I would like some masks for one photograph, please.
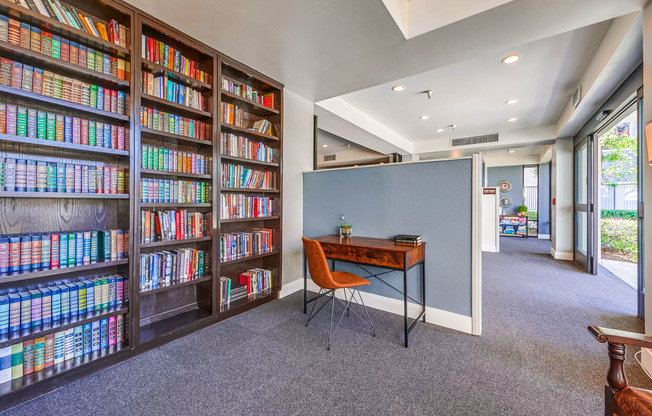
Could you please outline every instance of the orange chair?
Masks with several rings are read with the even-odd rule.
[[[328,334],[327,350],[330,350],[331,342],[345,314],[349,317],[349,312],[353,312],[358,318],[371,327],[373,336],[375,337],[375,329],[363,301],[360,293],[358,287],[371,284],[368,280],[348,272],[340,271],[331,272],[328,266],[327,260],[319,242],[302,237],[307,259],[308,267],[312,281],[320,287],[319,298],[315,299],[313,305],[306,323],[307,327],[312,318],[331,301],[331,316]],[[333,331],[334,308],[336,302],[345,308],[344,309],[335,329]],[[357,303],[356,294],[359,299],[367,319],[364,318],[351,308],[353,301]],[[326,302],[315,312],[314,312],[318,299],[322,297],[328,298]],[[345,302],[343,302],[336,297],[335,293],[337,289],[343,289]],[[349,291],[349,296],[347,296],[347,288]]]

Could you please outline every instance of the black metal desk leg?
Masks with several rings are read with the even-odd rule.
[[[305,315],[307,311],[307,258],[304,251],[303,267],[304,281],[304,294],[303,292],[304,297],[303,312]]]
[[[426,322],[426,289],[425,268],[425,258],[422,262],[421,268],[422,274],[422,291],[423,297],[422,295],[423,303],[423,322]]]
[[[404,269],[403,272],[404,304],[404,345],[406,349],[408,346],[408,297],[407,292],[408,294],[407,287],[407,270]]]

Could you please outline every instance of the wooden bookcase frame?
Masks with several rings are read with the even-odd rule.
[[[65,151],[71,151],[80,158],[95,160],[118,160],[121,165],[129,168],[129,195],[79,194],[47,196],[15,192],[0,192],[0,197],[20,202],[35,200],[44,208],[53,207],[61,201],[69,201],[88,206],[100,203],[112,217],[102,223],[105,228],[113,228],[108,222],[127,224],[124,215],[128,213],[129,259],[105,265],[91,265],[59,271],[35,272],[33,282],[39,284],[55,280],[63,275],[84,276],[107,267],[127,275],[129,280],[129,302],[122,307],[102,314],[125,312],[125,336],[128,340],[126,346],[113,353],[58,372],[53,372],[25,381],[18,379],[0,386],[0,412],[89,374],[278,298],[282,281],[283,85],[215,50],[121,0],[65,0],[84,12],[100,16],[108,10],[114,10],[122,15],[120,22],[131,27],[128,49],[100,39],[15,4],[9,0],[0,0],[0,13],[49,30],[64,37],[86,44],[98,50],[129,60],[131,67],[131,80],[122,80],[45,56],[41,54],[0,42],[0,55],[29,62],[71,76],[128,92],[130,112],[127,116],[108,113],[52,98],[0,87],[0,95],[8,101],[26,102],[70,113],[81,110],[90,119],[101,119],[129,127],[129,149],[123,151],[0,134],[0,151],[10,149],[16,153],[36,152],[40,155],[66,158]],[[194,110],[156,98],[144,97],[141,92],[142,68],[152,71],[165,71],[162,66],[141,59],[141,38],[144,24],[190,49],[212,60],[212,81],[201,82],[181,74],[174,74],[184,83],[211,95],[209,111]],[[204,278],[140,294],[139,257],[141,252],[157,251],[177,247],[203,247],[210,252],[210,266]],[[212,231],[210,236],[194,240],[141,244],[140,239],[141,209],[154,207],[163,209],[190,208],[212,213]],[[167,143],[195,146],[204,154],[212,156],[212,176],[141,170],[141,138],[151,139],[164,136]],[[140,202],[140,179],[143,175],[157,175],[212,182],[211,202],[207,204],[152,204]],[[212,121],[212,136],[209,142],[143,128],[140,122],[140,104],[161,108],[171,113]],[[237,229],[247,230],[262,226],[275,229],[274,248],[272,252],[220,264],[220,236],[222,232]],[[253,267],[265,267],[273,270],[273,286],[270,292],[235,302],[222,311],[219,278],[225,273],[237,278],[237,273]],[[141,326],[141,306],[153,298],[175,300],[177,292],[196,290],[200,284],[211,309],[194,309],[175,315],[175,310],[161,320],[153,335],[148,324]],[[220,219],[220,196],[222,192],[269,196],[277,199],[278,209],[274,216],[254,219]],[[220,187],[221,162],[236,164],[276,172],[278,190],[224,189]],[[279,162],[258,162],[220,154],[220,134],[224,131],[268,143],[279,151]],[[228,125],[219,119],[222,101],[234,103],[256,118],[266,118],[274,124],[274,135],[270,136]],[[253,87],[275,92],[276,108],[271,109],[222,90],[221,85],[222,73],[225,68]],[[25,287],[26,276],[0,277],[0,294],[4,289]],[[39,333],[22,338],[37,338]],[[16,227],[28,219],[25,215]]]

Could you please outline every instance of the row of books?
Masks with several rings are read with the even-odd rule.
[[[210,202],[211,185],[205,182],[147,178],[141,178],[140,182],[141,196],[141,202],[146,203],[205,203]]]
[[[59,368],[76,359],[81,359],[85,356],[95,358],[118,349],[125,340],[125,317],[121,314],[98,320],[34,339],[22,342],[0,349],[0,384],[51,368]]]
[[[203,122],[183,117],[162,111],[142,106],[141,107],[141,125],[145,127],[159,131],[183,136],[203,140],[212,141],[211,129],[211,125]]]
[[[35,94],[53,98],[96,109],[123,115],[129,114],[127,93],[113,90],[85,82],[5,58],[0,58],[0,84],[25,91],[31,92]]]
[[[156,146],[143,144],[141,148],[141,167],[145,169],[162,170],[160,171],[200,174],[210,174],[212,170],[212,157],[199,154],[192,152],[172,149]]]
[[[143,35],[142,40],[142,58],[163,66],[169,69],[206,83],[210,83],[212,78],[210,74],[200,69],[198,62],[192,60],[182,55],[181,52],[166,44],[150,37]]]
[[[51,270],[85,265],[108,261],[116,261],[127,257],[129,243],[127,230],[112,230],[38,234],[12,235],[0,236],[0,274],[15,274],[21,272],[30,272],[44,270]]]
[[[220,196],[220,218],[224,219],[245,218],[251,218],[275,216],[278,208],[278,200],[270,197],[251,196],[242,194],[228,194],[222,193]]]
[[[0,133],[25,137],[114,149],[125,150],[129,149],[129,130],[122,126],[118,126],[77,117],[68,116],[32,108],[0,103]]]
[[[49,162],[40,160],[26,159],[0,158],[0,189],[11,192],[41,192],[74,193],[123,194],[128,192],[128,174],[124,168],[105,166],[87,165],[59,162]]]
[[[36,11],[42,15],[56,20],[67,25],[120,46],[127,48],[130,35],[130,29],[112,19],[108,23],[101,20],[86,13],[83,14],[75,8],[57,0],[16,0],[16,4],[23,6],[24,8]]]
[[[211,213],[190,212],[186,210],[152,211],[143,210],[141,213],[141,243],[148,243],[160,241],[165,241],[184,240],[209,236],[212,228]]]
[[[23,335],[34,333],[57,326],[66,324],[71,320],[81,320],[106,311],[110,308],[123,305],[126,299],[127,287],[124,276],[118,275],[112,275],[51,284],[39,288],[27,290],[21,290],[0,296],[0,334],[5,335],[19,332]]]
[[[142,72],[142,93],[160,98],[192,108],[206,111],[208,107],[208,100],[198,91],[177,82],[175,82],[166,75],[156,75],[146,72]]]
[[[242,136],[222,132],[220,135],[220,152],[224,155],[265,162],[271,162],[276,163],[278,160],[278,150],[257,141],[252,140]]]
[[[188,248],[181,248],[175,250],[144,254],[140,254],[140,291],[143,292],[173,285],[199,279],[205,276],[205,272],[208,266],[208,255],[205,251]]]
[[[245,110],[234,105],[226,102],[221,102],[221,121],[238,127],[245,127],[245,121],[246,123],[245,114]]]
[[[234,232],[221,234],[220,241],[220,261],[223,262],[268,253],[273,251],[273,238],[275,233],[273,229],[253,229],[253,232]]]
[[[126,80],[130,80],[130,62],[93,49],[82,44],[61,37],[52,33],[0,14],[0,40],[60,60],[107,75]]]
[[[276,189],[277,185],[277,177],[275,172],[263,171],[248,168],[241,165],[227,164],[221,164],[221,173],[220,178],[222,187],[256,189]]]
[[[272,287],[272,271],[267,269],[255,268],[242,273],[238,275],[238,281],[241,286],[232,287],[232,279],[225,276],[220,277],[220,285],[221,303],[222,307],[228,307],[231,301],[234,301],[269,291]]]
[[[275,97],[274,93],[264,94],[245,84],[239,84],[225,78],[222,78],[222,89],[263,106],[271,108],[275,108]]]

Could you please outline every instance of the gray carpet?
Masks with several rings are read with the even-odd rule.
[[[643,323],[635,317],[635,291],[603,269],[598,277],[584,274],[571,263],[551,260],[547,240],[522,240],[503,238],[501,254],[487,253],[483,256],[484,280],[484,331],[481,338],[427,325],[416,327],[409,350],[400,346],[402,317],[378,311],[371,311],[379,335],[373,339],[366,328],[352,317],[345,321],[331,351],[325,351],[326,314],[322,314],[306,329],[299,292],[70,384],[54,392],[5,412],[6,416],[20,415],[81,414],[104,415],[262,414],[279,415],[329,414],[500,415],[602,415],[603,386],[608,362],[605,345],[597,343],[586,331],[586,325],[595,324],[643,332]],[[627,370],[631,384],[652,389],[652,385],[629,355]]]

